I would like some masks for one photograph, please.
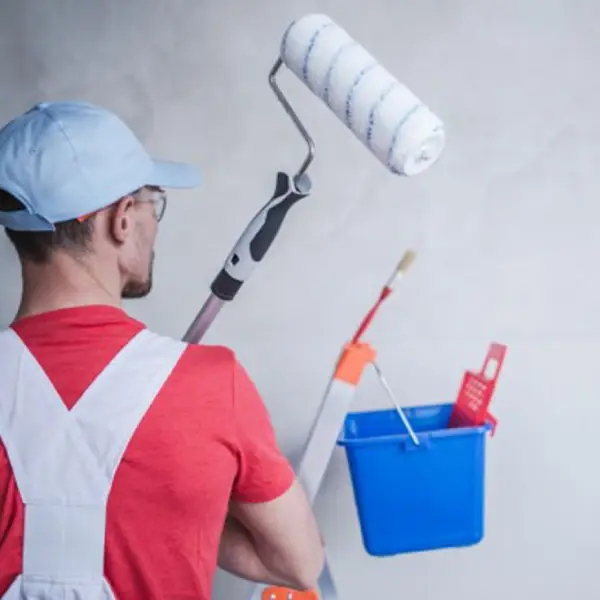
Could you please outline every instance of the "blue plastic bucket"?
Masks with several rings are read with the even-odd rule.
[[[345,447],[364,547],[371,556],[383,556],[474,545],[482,540],[484,533],[485,463],[486,434],[492,426],[469,427],[448,429],[447,425],[453,404],[437,404],[403,409],[420,443],[415,446],[396,409],[348,413],[338,444]]]

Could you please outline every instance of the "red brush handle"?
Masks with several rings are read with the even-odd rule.
[[[369,326],[375,315],[377,311],[380,307],[383,302],[391,292],[391,290],[389,287],[385,287],[382,291],[378,300],[377,301],[367,314],[356,332],[351,342],[356,344]]]

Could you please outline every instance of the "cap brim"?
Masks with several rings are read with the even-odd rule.
[[[202,181],[202,175],[200,169],[194,165],[176,162],[160,160],[154,160],[154,169],[150,179],[146,184],[163,188],[189,189],[198,187]]]

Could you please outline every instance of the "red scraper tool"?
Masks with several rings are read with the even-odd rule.
[[[492,424],[492,436],[495,432],[497,421],[488,411],[489,407],[505,357],[507,346],[497,343],[492,343],[480,372],[466,371],[448,423],[449,428],[476,426],[484,425],[486,422]]]

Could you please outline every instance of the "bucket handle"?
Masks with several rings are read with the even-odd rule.
[[[408,420],[397,399],[391,389],[378,364],[373,360],[372,362],[379,379],[389,398],[395,407],[400,416],[400,417],[410,436],[412,441],[416,446],[420,446],[420,442],[417,437]]]

